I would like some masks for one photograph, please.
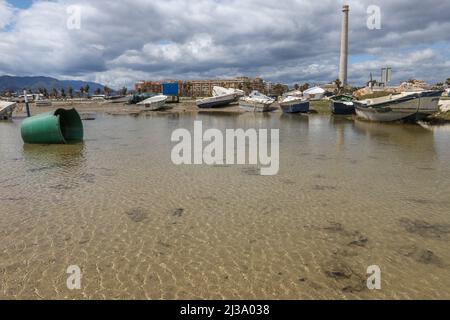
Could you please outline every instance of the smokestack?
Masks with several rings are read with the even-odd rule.
[[[349,36],[348,38],[349,26],[349,12],[350,10],[349,5],[344,5],[342,11],[343,12],[342,19],[341,45],[340,60],[340,66],[339,79],[344,86],[348,84],[348,42]]]

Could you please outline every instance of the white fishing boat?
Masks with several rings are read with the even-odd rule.
[[[234,94],[235,96],[235,100],[237,101],[241,98],[245,96],[245,92],[242,90],[231,88],[227,88],[216,86],[214,86],[213,89],[213,96],[215,97],[222,96],[230,94]]]
[[[326,92],[325,90],[319,87],[313,87],[303,92],[304,97],[310,100],[311,101],[317,101],[323,99]]]
[[[366,120],[382,122],[390,122],[402,120],[418,121],[438,112],[439,112],[439,102],[442,91],[421,91],[419,92],[405,92],[400,94],[387,96],[379,98],[370,99],[359,101],[355,101],[354,103],[358,117]]]
[[[79,114],[81,115],[80,116],[81,120],[85,121],[96,120],[97,116],[97,113],[95,112],[84,112]]]
[[[158,95],[153,97],[152,97],[138,103],[136,104],[140,107],[141,111],[156,111],[161,109],[164,108],[165,104],[168,99],[168,97],[164,95]]]
[[[14,102],[0,101],[0,120],[9,120],[12,118],[12,114],[16,106],[16,103]]]
[[[225,107],[236,101],[236,95],[234,92],[230,92],[228,89],[219,87],[214,87],[213,92],[214,97],[210,97],[203,99],[197,100],[196,103],[198,107],[204,109]]]
[[[251,112],[267,112],[272,111],[273,106],[275,102],[275,100],[271,98],[264,95],[257,91],[253,91],[248,97],[241,98],[239,101],[240,108],[246,111]]]
[[[51,107],[52,105],[52,101],[50,100],[36,100],[35,102],[35,106],[38,107]]]

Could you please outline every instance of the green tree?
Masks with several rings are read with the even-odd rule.
[[[85,89],[84,93],[85,92],[88,96],[89,95],[90,89],[90,88],[89,84],[86,84]]]
[[[449,86],[450,86],[450,78],[447,78],[446,81],[446,85]]]
[[[70,98],[73,98],[73,88],[71,87],[68,88],[68,93]]]
[[[100,95],[101,93],[101,89],[99,88],[97,88],[94,93],[96,94],[94,95]]]

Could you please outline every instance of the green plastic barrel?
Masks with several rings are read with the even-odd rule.
[[[21,133],[23,141],[27,144],[69,144],[82,142],[84,134],[82,121],[78,112],[74,109],[71,110],[59,109],[58,110],[31,117],[24,120],[21,127]]]

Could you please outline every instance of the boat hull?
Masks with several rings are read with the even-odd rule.
[[[376,105],[367,105],[355,102],[356,113],[360,118],[371,121],[383,122],[406,121],[419,121],[439,111],[439,101],[441,93],[437,92],[425,92],[423,93],[416,93],[391,102],[387,102]]]
[[[242,99],[239,103],[240,108],[248,112],[268,112],[272,111],[272,109],[273,103],[252,102],[246,101],[242,101]]]
[[[9,120],[12,118],[12,114],[16,106],[16,103],[10,102],[5,102],[1,101],[0,104],[0,120]]]
[[[167,100],[162,101],[153,102],[146,104],[142,104],[141,108],[141,111],[155,111],[163,109],[165,105],[166,101]]]
[[[308,113],[310,110],[310,102],[308,101],[300,101],[302,102],[282,103],[280,105],[283,112],[284,113]]]
[[[236,102],[236,97],[233,93],[232,95],[228,95],[224,97],[214,97],[201,100],[197,101],[197,107],[203,109],[220,108],[229,106],[231,103]]]
[[[342,102],[332,101],[330,104],[330,109],[333,114],[338,115],[351,115],[356,113],[355,107],[354,104],[346,104]]]

